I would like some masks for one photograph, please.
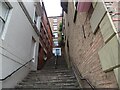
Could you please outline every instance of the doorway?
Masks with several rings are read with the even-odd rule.
[[[43,51],[41,45],[39,44],[38,57],[38,59],[37,70],[40,70],[42,65],[43,57]]]

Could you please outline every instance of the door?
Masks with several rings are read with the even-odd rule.
[[[38,63],[37,70],[40,70],[42,66],[43,60],[43,51],[41,45],[39,43],[39,47],[38,58]]]

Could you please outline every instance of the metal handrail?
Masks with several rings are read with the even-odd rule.
[[[95,90],[95,87],[91,84],[89,80],[83,77],[80,73],[78,69],[74,64],[72,60],[73,68],[76,68],[74,69],[78,71],[77,72],[81,80],[85,80],[89,86],[90,86],[92,90]]]
[[[20,67],[7,76],[5,78],[1,79],[0,80],[1,81],[3,81],[12,76],[12,75],[18,71],[23,67],[34,59],[33,57],[31,60],[30,60]]]
[[[5,23],[5,21],[0,15],[0,19],[4,22],[2,23]]]

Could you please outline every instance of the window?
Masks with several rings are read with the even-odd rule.
[[[58,41],[54,41],[54,46],[58,46]]]
[[[57,23],[53,23],[53,26],[57,26]]]
[[[54,18],[53,21],[55,23],[57,23],[57,18]]]
[[[39,15],[37,18],[37,22],[36,25],[39,31],[40,29],[41,25],[40,27],[41,23],[40,20],[41,22],[41,17]]]
[[[57,30],[58,29],[57,26],[53,26],[54,30]]]
[[[39,31],[40,31],[41,23],[41,17],[37,14],[36,10],[35,12],[34,23]]]
[[[57,30],[57,27],[54,27],[54,30]]]
[[[10,10],[10,8],[6,2],[1,2],[0,0],[0,11],[3,11],[1,12],[0,13],[0,35],[1,35],[5,24],[8,16],[8,14]]]
[[[56,33],[53,33],[53,34],[56,39],[58,37],[58,33],[54,32]]]

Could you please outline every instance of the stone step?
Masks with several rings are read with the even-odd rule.
[[[61,61],[59,57],[58,62],[59,63],[57,69],[55,69],[54,64],[54,60],[48,60],[45,65],[43,69],[38,71],[33,71],[29,72],[29,73],[25,79],[24,77],[24,80],[15,87],[18,89],[24,89],[25,87],[25,90],[27,89],[44,90],[79,90],[79,88],[80,88],[76,78],[73,71],[67,68],[66,64],[63,60],[62,58]]]
[[[52,84],[57,83],[76,83],[78,81],[74,80],[65,80],[67,81],[63,80],[65,81],[61,80],[52,80],[50,81],[28,81],[19,83],[19,85],[24,85],[28,84],[26,85],[31,84],[39,84],[50,83],[54,83]]]
[[[44,79],[46,80],[42,79],[44,80],[36,79],[25,79],[21,82],[35,82],[39,81],[44,82],[60,82],[61,81],[68,82],[72,81],[70,82],[74,81],[78,81],[74,78],[67,79],[65,78],[61,78],[63,79],[57,78],[59,79],[53,78],[55,79]]]
[[[28,86],[19,86],[15,87],[15,90],[18,90],[16,89],[21,90],[82,90],[78,87],[71,86],[67,87],[47,87],[49,86],[45,87],[47,86],[42,87],[32,86],[34,87]]]
[[[37,84],[32,85],[28,84],[30,85],[21,85],[14,87],[17,88],[79,88],[79,85],[78,84],[74,84],[70,85],[71,84],[62,83],[64,84],[56,84],[58,85],[50,84],[39,84],[41,85]]]
[[[78,83],[75,82],[73,83],[74,82],[70,83],[61,82],[57,83],[52,83],[48,82],[50,83],[45,82],[47,83],[43,83],[37,82],[39,83],[22,83],[18,84],[21,85],[25,86],[23,85],[29,86],[33,86],[31,85],[38,86],[36,85],[41,86],[45,86],[43,85],[51,86],[55,86],[53,87],[58,86],[73,86],[78,87],[79,86]]]
[[[63,75],[59,74],[55,75],[51,75],[47,74],[49,75],[38,75],[34,76],[36,75],[32,76],[33,75],[26,77],[26,79],[30,79],[33,78],[31,79],[38,78],[42,78],[47,77],[45,78],[57,77],[55,78],[64,77],[69,78],[70,77],[74,77],[74,74],[68,74],[70,75],[65,74]]]
[[[62,72],[60,73],[64,72],[62,73],[69,72],[73,73],[73,71],[71,70],[61,69],[63,70],[59,69],[61,70],[58,69],[56,69],[51,71],[49,70],[45,70],[35,71],[31,71],[30,74],[39,73],[47,73],[45,72],[50,73],[57,73]]]
[[[67,77],[44,77],[44,76],[40,78],[26,78],[25,80],[31,81],[29,80],[34,81],[39,81],[50,80],[48,81],[53,80],[67,80],[76,79],[76,77],[75,76]],[[45,79],[44,80],[44,78],[45,78]]]
[[[52,74],[48,73],[43,73],[41,74],[29,74],[28,77],[34,77],[47,76],[71,76],[75,74],[73,73],[50,73]]]

